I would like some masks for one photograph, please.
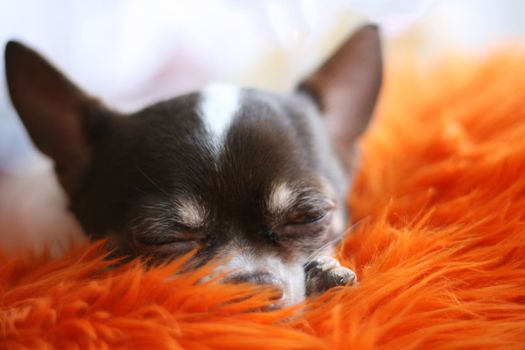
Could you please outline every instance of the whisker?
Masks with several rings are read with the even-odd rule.
[[[136,169],[152,184],[160,191],[164,194],[168,196],[170,195],[163,189],[154,181],[137,165],[135,165]]]
[[[306,264],[310,262],[315,258],[316,258],[319,253],[329,246],[333,244],[337,244],[343,240],[345,235],[341,235],[334,238],[334,239],[330,240],[317,249],[311,254],[306,258]],[[367,216],[360,220],[353,223],[347,228],[347,231],[352,231],[361,223],[369,217]]]
[[[308,263],[315,259],[319,253],[329,246],[333,244],[335,244],[342,240],[342,237],[335,237],[334,239],[330,240],[317,249],[311,254],[306,258],[306,263]]]

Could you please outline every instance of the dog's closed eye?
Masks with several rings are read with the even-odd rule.
[[[290,213],[286,218],[285,222],[286,226],[293,226],[309,224],[315,223],[320,221],[326,218],[330,211],[322,208],[318,208],[310,211],[304,212],[298,212]]]
[[[277,219],[271,226],[267,233],[271,241],[275,243],[313,239],[317,236],[324,233],[329,227],[332,220],[333,212],[333,207],[329,206],[324,207],[304,208],[300,206],[294,208]]]
[[[201,246],[205,237],[202,233],[183,226],[179,226],[173,230],[161,232],[144,230],[134,234],[133,239],[136,247],[145,251],[181,253]]]
[[[153,204],[141,206],[134,222],[130,233],[132,242],[137,249],[154,252],[160,251],[178,253],[184,252],[198,247],[203,244],[203,241],[206,237],[202,221],[201,213],[197,211],[196,206],[190,206],[188,201],[184,202],[184,205],[180,205],[180,200],[176,204],[160,201],[158,201]]]
[[[199,231],[181,224],[173,224],[172,230],[170,230],[167,232],[146,232],[148,231],[141,232],[135,236],[136,241],[141,244],[148,245],[158,245],[174,243],[181,243],[198,241],[203,239],[205,237]]]

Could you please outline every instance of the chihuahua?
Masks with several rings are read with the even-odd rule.
[[[55,172],[69,200],[69,208],[90,238],[106,238],[110,247],[119,256],[142,257],[155,263],[168,261],[194,250],[191,266],[199,266],[215,258],[225,262],[216,269],[226,274],[225,281],[235,283],[244,282],[273,286],[279,291],[281,305],[289,305],[338,285],[355,285],[357,281],[354,273],[334,259],[334,248],[344,234],[348,219],[345,201],[355,164],[353,153],[355,141],[367,128],[379,93],[382,79],[382,61],[378,27],[367,25],[359,29],[317,70],[301,82],[293,93],[284,95],[255,89],[216,85],[149,106],[137,112],[125,115],[112,110],[77,87],[36,52],[17,42],[10,41],[5,48],[6,77],[11,100],[36,147],[53,160]]]

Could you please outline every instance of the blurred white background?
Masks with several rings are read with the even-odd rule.
[[[35,48],[46,56],[84,89],[122,110],[133,110],[151,102],[195,89],[213,81],[220,81],[286,91],[310,68],[318,63],[359,23],[366,20],[378,23],[383,32],[387,49],[394,50],[398,47],[409,48],[429,61],[451,50],[482,54],[499,43],[525,40],[525,0],[327,0],[247,0],[101,0],[79,1],[53,0],[0,0],[0,46],[12,39],[19,40]],[[50,167],[33,149],[8,99],[2,62],[0,90],[0,226],[11,227],[16,216],[15,199],[26,207],[18,217],[26,217],[30,211],[32,221],[46,202],[36,200],[35,190],[46,187],[30,178],[35,170]],[[22,200],[21,193],[29,193],[32,203]],[[55,222],[52,215],[45,218],[48,222]],[[11,179],[22,179],[16,185]]]

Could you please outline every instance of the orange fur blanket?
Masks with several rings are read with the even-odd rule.
[[[508,52],[477,62],[456,60],[429,71],[416,70],[415,65],[406,61],[390,70],[375,124],[363,141],[363,163],[350,200],[354,218],[358,223],[355,232],[344,241],[339,252],[343,262],[357,272],[361,285],[357,288],[337,288],[321,297],[294,308],[270,312],[255,311],[268,300],[265,293],[253,294],[249,286],[228,286],[212,282],[195,284],[207,269],[172,277],[180,262],[145,272],[136,261],[116,270],[103,269],[107,264],[97,244],[78,248],[59,259],[27,255],[0,258],[0,349],[378,349],[524,349],[525,343],[525,54]]]

